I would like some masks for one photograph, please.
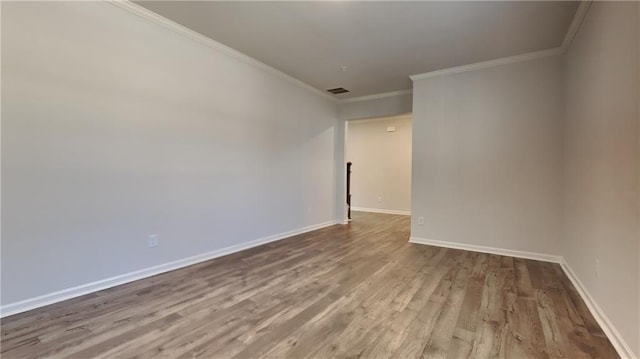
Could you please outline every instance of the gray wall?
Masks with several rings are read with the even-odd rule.
[[[414,81],[412,208],[412,237],[557,255],[561,229],[560,209],[562,145],[562,60],[556,56],[541,59],[418,80]],[[416,221],[421,216],[425,217],[425,225],[419,225]]]
[[[106,2],[2,3],[2,305],[292,230],[333,220],[335,216],[335,147],[337,128],[337,104],[262,70],[136,16]],[[147,248],[148,234],[160,235],[160,247]]]
[[[565,62],[566,78],[566,104],[564,160],[565,164],[564,207],[565,229],[562,252],[567,262],[635,353],[640,356],[640,254],[638,209],[639,187],[638,125],[639,83],[639,18],[640,4],[636,2],[594,2],[566,56]]]
[[[352,207],[364,209],[410,212],[411,208],[411,155],[412,121],[410,115],[404,115],[377,119],[349,121],[347,133],[346,160],[353,162],[351,181],[352,185]],[[387,127],[395,127],[395,132],[388,132]]]
[[[371,118],[393,116],[411,113],[412,111],[413,98],[411,93],[359,101],[344,101],[340,103],[339,108],[340,118],[346,120]]]
[[[515,250],[561,255],[600,308],[606,319],[636,354],[640,354],[640,125],[640,2],[594,2],[568,51],[563,55],[418,80],[414,82],[412,233],[414,237]],[[425,216],[425,225],[417,225],[418,216]]]

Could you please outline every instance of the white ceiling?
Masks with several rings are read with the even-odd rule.
[[[407,2],[287,1],[283,2],[207,1],[136,1],[139,5],[241,52],[321,90],[343,86],[352,92],[335,97],[347,98],[407,89],[411,88],[410,75],[551,48],[560,46],[579,4],[575,1],[535,1]]]

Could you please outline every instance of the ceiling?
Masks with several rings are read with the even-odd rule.
[[[392,1],[386,2],[310,1],[257,2],[235,1],[136,1],[139,5],[228,46],[321,90],[343,86],[351,92],[334,97],[346,98],[411,89],[410,75],[557,47],[561,44],[579,4],[575,1],[488,1],[410,2]]]

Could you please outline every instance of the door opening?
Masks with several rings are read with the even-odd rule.
[[[341,199],[347,203],[346,212],[347,221],[357,221],[361,218],[379,218],[362,212],[399,215],[411,215],[411,163],[412,141],[412,118],[411,114],[377,118],[350,120],[346,121],[345,132],[345,151],[346,179],[346,198]]]

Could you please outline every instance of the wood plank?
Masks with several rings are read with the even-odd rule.
[[[202,263],[5,318],[1,322],[0,354],[3,358],[259,358],[490,358],[617,358],[615,351],[562,269],[556,264],[408,243],[411,217],[355,212],[353,222],[296,236]]]

